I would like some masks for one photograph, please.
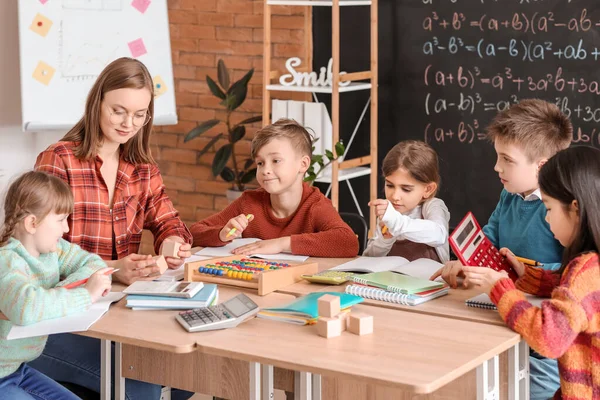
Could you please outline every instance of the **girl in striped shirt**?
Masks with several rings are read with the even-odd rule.
[[[5,220],[0,242],[0,399],[22,400],[29,399],[78,399],[75,395],[50,378],[24,363],[40,357],[48,336],[9,340],[5,339],[14,325],[26,325],[83,311],[109,291],[111,287],[110,278],[104,274],[109,270],[99,256],[87,252],[63,239],[62,234],[68,230],[67,217],[73,210],[73,197],[67,184],[58,178],[41,172],[28,172],[16,180],[9,188],[5,202]],[[85,286],[69,290],[62,288],[64,284],[90,277]]]

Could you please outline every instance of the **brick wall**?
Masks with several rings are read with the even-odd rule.
[[[169,0],[168,5],[177,108],[179,123],[173,126],[157,127],[152,141],[153,152],[159,163],[168,194],[184,220],[188,225],[213,214],[227,205],[225,191],[230,185],[218,178],[212,178],[210,167],[214,154],[214,149],[199,158],[198,153],[212,137],[224,131],[224,124],[220,124],[208,132],[188,143],[183,143],[184,135],[202,121],[214,118],[223,119],[225,114],[217,99],[210,92],[206,83],[206,74],[216,80],[218,59],[223,59],[230,71],[232,82],[240,78],[251,68],[255,69],[246,101],[233,115],[233,123],[261,113],[262,107],[263,1],[241,0]],[[286,59],[294,56],[301,57],[304,63],[310,63],[312,51],[310,9],[306,7],[287,7],[279,6],[273,8],[272,26],[273,60],[273,69],[284,70],[283,66]],[[247,126],[247,137],[236,144],[236,151],[243,160],[249,155],[250,140],[260,125]]]

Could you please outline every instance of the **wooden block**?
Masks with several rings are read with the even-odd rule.
[[[161,256],[154,256],[153,259],[154,260],[156,265],[159,266],[161,275],[168,269],[168,265],[163,255],[159,255]]]
[[[162,253],[165,257],[169,257],[180,258],[178,255],[179,250],[181,245],[181,243],[169,240],[165,240],[163,243],[162,249]]]
[[[341,321],[341,325],[342,331],[346,331],[348,328],[349,319],[350,313],[348,312],[340,312],[336,318],[340,319]]]
[[[317,329],[318,335],[326,338],[330,338],[340,336],[342,331],[342,324],[343,320],[339,318],[333,318],[319,317],[317,324]]]
[[[321,317],[332,318],[337,316],[340,312],[340,297],[328,294],[318,297],[318,315]]]
[[[373,333],[373,316],[360,313],[350,313],[349,317],[348,326],[348,330],[352,333],[359,335],[364,335]]]

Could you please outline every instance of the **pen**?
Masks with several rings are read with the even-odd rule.
[[[68,289],[72,289],[80,286],[83,285],[88,282],[89,278],[85,278],[68,284],[63,286],[64,288]],[[116,272],[120,270],[118,269],[115,269],[108,271],[104,274],[107,275],[111,275]]]
[[[226,237],[228,237],[234,234],[237,230],[236,228],[233,228],[227,233]],[[249,221],[253,218],[253,214],[248,214],[245,216],[248,221]]]

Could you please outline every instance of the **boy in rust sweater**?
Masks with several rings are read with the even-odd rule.
[[[312,143],[309,133],[295,121],[287,119],[281,119],[275,123],[269,125],[258,131],[252,142],[251,154],[257,165],[257,180],[262,188],[244,191],[243,195],[221,212],[195,224],[191,228],[194,246],[221,246],[238,237],[258,238],[263,240],[233,250],[237,254],[249,254],[256,253],[271,254],[283,252],[318,257],[355,257],[358,252],[358,240],[351,228],[343,221],[328,199],[318,189],[303,182],[304,176],[311,163]],[[237,229],[234,234],[228,235],[233,228]]]

